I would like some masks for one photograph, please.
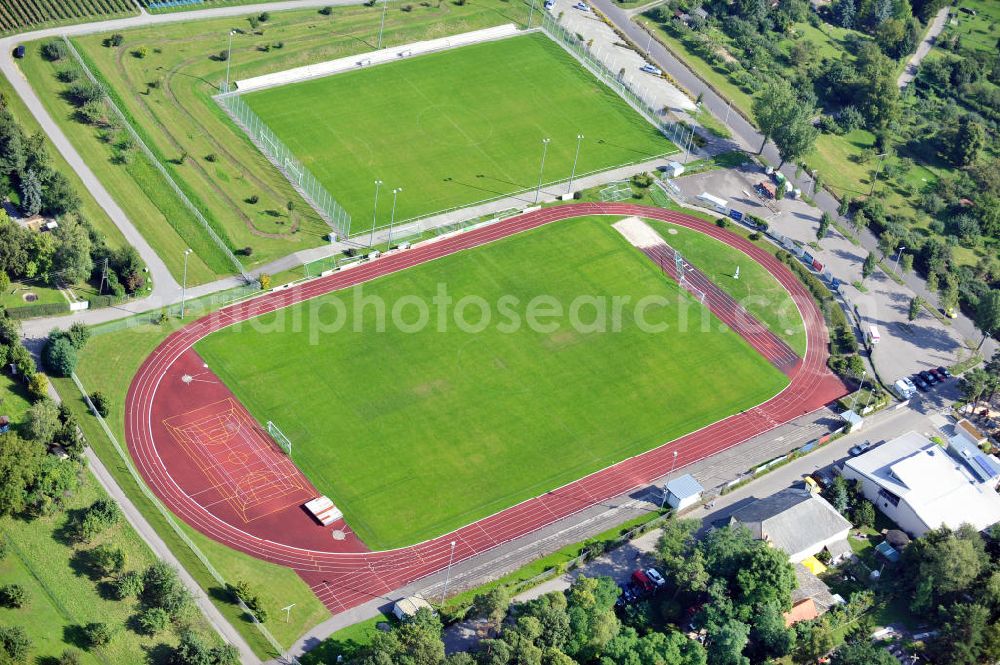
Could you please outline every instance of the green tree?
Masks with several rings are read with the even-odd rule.
[[[876,518],[876,512],[874,506],[871,501],[864,499],[859,502],[853,513],[855,525],[861,527],[866,527],[870,528],[874,527]]]
[[[7,584],[0,587],[0,606],[15,608],[22,608],[28,604],[28,596],[27,592],[23,586],[19,584]]]
[[[3,480],[0,484],[0,515],[18,514],[26,508],[29,498],[29,493],[38,475],[44,454],[44,447],[36,442],[23,439],[14,432],[0,433],[0,476]]]
[[[794,625],[794,630],[796,634],[794,654],[797,662],[813,662],[830,651],[835,644],[832,630],[825,616],[819,619],[799,622]]]
[[[815,113],[812,105],[796,100],[793,106],[786,108],[784,121],[777,127],[773,129],[772,137],[778,149],[781,160],[777,168],[780,169],[785,162],[795,162],[812,150],[819,131],[813,124],[812,119]]]
[[[78,360],[76,350],[66,337],[60,334],[55,337],[50,337],[47,341],[42,354],[44,363],[47,369],[57,376],[67,377],[72,375]]]
[[[164,609],[157,607],[144,609],[136,618],[136,622],[141,632],[147,635],[155,635],[165,630],[170,624],[170,616]]]
[[[866,639],[842,645],[831,657],[831,665],[898,665],[898,661],[884,648],[876,646]]]
[[[137,571],[127,571],[119,576],[115,581],[114,585],[116,597],[120,600],[124,600],[130,598],[138,597],[142,594],[144,586],[143,575]]]
[[[91,622],[83,627],[82,632],[87,643],[92,648],[98,648],[109,644],[114,635],[114,631],[108,624],[101,622]]]
[[[759,94],[754,97],[752,104],[752,112],[764,139],[758,154],[761,154],[769,139],[773,137],[780,128],[786,122],[788,109],[795,107],[798,103],[794,91],[786,81],[779,79],[765,85]]]
[[[82,350],[85,346],[90,337],[90,329],[83,323],[78,321],[71,324],[65,334],[66,337],[76,350]]]
[[[498,586],[485,593],[476,595],[469,612],[472,617],[485,619],[488,623],[495,626],[500,624],[507,612],[510,601],[509,595],[504,587]]]
[[[608,577],[590,578],[581,576],[576,580],[567,593],[567,613],[569,617],[570,635],[564,650],[570,656],[583,661],[591,660],[599,655],[607,643],[619,631],[619,623],[614,611],[614,605],[619,593],[617,585]]]
[[[92,549],[89,554],[90,563],[94,571],[103,578],[115,576],[123,571],[126,563],[126,554],[121,548],[108,544],[101,544]]]
[[[769,659],[778,659],[790,654],[794,645],[795,633],[786,626],[784,616],[779,608],[770,605],[761,608],[754,620],[750,636],[753,662],[763,662]]]
[[[731,619],[722,625],[709,627],[709,637],[706,643],[709,662],[713,665],[749,665],[750,659],[742,654],[748,642],[750,626],[735,619]]]
[[[53,258],[53,268],[65,282],[70,283],[82,282],[88,279],[93,269],[93,262],[91,256],[92,245],[89,233],[86,228],[73,217],[67,216],[62,219],[60,224],[53,234],[56,242],[56,249]]]
[[[903,552],[904,569],[909,585],[915,589],[922,581],[931,580],[931,585],[929,592],[930,606],[936,606],[965,593],[974,591],[974,584],[987,569],[989,559],[982,538],[974,527],[965,524],[955,531],[945,527],[926,532],[922,537],[912,542]]]
[[[148,605],[162,608],[172,615],[176,614],[190,603],[190,595],[179,579],[175,568],[162,561],[157,561],[146,569],[143,578],[143,590],[142,597]]]
[[[32,642],[26,631],[19,626],[4,626],[0,625],[0,656],[5,655],[9,658],[11,662],[27,662],[29,653],[32,647]]]
[[[32,216],[37,214],[41,211],[42,205],[42,185],[38,174],[32,169],[28,169],[21,181],[21,208],[27,216]]]
[[[987,336],[1000,332],[1000,289],[993,289],[980,298],[979,302],[976,307],[974,322],[977,328],[983,333],[983,337],[979,345],[980,349]]]
[[[863,279],[866,279],[874,273],[876,265],[876,258],[874,252],[869,252],[863,263],[862,270],[862,275]]]
[[[987,655],[991,616],[988,608],[976,603],[956,603],[938,610],[944,619],[940,634],[932,643],[932,651],[936,657],[935,661],[947,665],[977,665],[981,663],[995,661],[995,655],[992,659]]]
[[[908,274],[912,272],[914,259],[912,254],[904,253],[900,260],[900,267],[903,274]]]
[[[993,384],[993,379],[986,371],[980,368],[975,368],[964,373],[959,379],[959,389],[964,399],[975,406],[983,395],[989,392]]]
[[[832,218],[826,211],[821,216],[816,235],[818,241],[822,241],[827,235],[832,224]]]
[[[921,311],[923,304],[923,299],[919,296],[914,296],[911,300],[908,309],[908,320],[913,321],[917,319]]]
[[[27,414],[26,433],[30,438],[44,445],[51,444],[61,426],[58,406],[51,399],[43,399],[33,404],[29,409]]]
[[[899,89],[896,83],[896,64],[882,53],[874,43],[863,41],[856,52],[856,77],[854,81],[855,104],[866,119],[869,129],[883,129],[889,127],[899,116]]]
[[[965,114],[960,119],[954,137],[951,142],[952,158],[953,163],[959,167],[969,166],[975,162],[987,144],[987,136],[985,128],[972,114]]]

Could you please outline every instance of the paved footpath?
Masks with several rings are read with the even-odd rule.
[[[905,88],[916,76],[921,62],[930,51],[934,44],[938,35],[942,32],[947,22],[949,15],[950,5],[941,8],[933,18],[922,40],[908,61],[906,66],[896,81],[900,89]]]

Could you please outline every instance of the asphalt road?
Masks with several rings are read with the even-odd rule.
[[[901,89],[905,87],[915,78],[921,62],[930,51],[934,44],[937,36],[941,33],[947,23],[950,7],[946,6],[940,9],[934,17],[921,42],[917,47],[897,81],[897,84]]]
[[[654,39],[650,52],[650,58],[693,96],[702,95],[702,104],[721,122],[728,118],[728,126],[734,137],[734,147],[755,153],[761,148],[764,138],[734,107],[729,113],[729,104],[703,81],[684,63],[672,55],[663,45]],[[647,44],[649,33],[631,20],[628,12],[615,5],[614,0],[592,0],[591,4],[598,9],[635,44]],[[938,299],[936,294],[929,292],[924,281],[915,274],[903,275],[903,280],[912,291],[930,303],[936,303]],[[842,219],[838,213],[839,202],[825,190],[820,190],[812,197],[819,209],[829,213],[836,219]],[[981,335],[969,318],[962,314],[951,322],[960,335],[966,339],[978,341]],[[795,168],[792,164],[781,169],[791,184],[805,192],[813,192],[812,180],[805,173],[796,177]],[[775,145],[769,141],[764,148],[761,156],[770,164],[779,164],[781,160]],[[870,251],[877,251],[878,245],[877,238],[865,228],[860,238],[863,247]],[[982,352],[988,357],[997,346],[995,340],[987,340]],[[859,193],[864,189],[859,182]]]

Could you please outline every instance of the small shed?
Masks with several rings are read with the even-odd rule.
[[[681,176],[686,170],[684,166],[680,163],[675,161],[671,161],[663,168],[663,172],[669,177],[674,178]]]
[[[841,416],[846,423],[845,432],[853,432],[861,430],[865,421],[859,414],[852,410],[849,410],[844,412]]]
[[[399,621],[406,621],[413,618],[421,608],[425,608],[429,610],[433,611],[431,606],[420,594],[403,598],[393,604],[392,612]]]
[[[702,493],[704,489],[697,481],[694,477],[689,474],[685,474],[669,482],[665,487],[667,502],[672,508],[678,511],[682,510],[698,502],[701,498]]]

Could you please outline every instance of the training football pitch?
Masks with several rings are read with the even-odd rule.
[[[535,33],[456,49],[246,94],[243,98],[353,217],[353,234],[369,229],[375,207],[375,180],[383,180],[377,225],[389,224],[392,190],[401,187],[395,218],[399,220],[464,205],[537,186],[545,137],[549,139],[543,176],[545,182],[570,178],[579,134],[583,136],[576,173],[583,174],[639,161],[676,150],[673,144],[543,33]]]
[[[594,217],[560,222],[402,271],[352,289],[330,294],[205,337],[195,349],[260,422],[274,419],[293,443],[293,461],[344,511],[348,523],[373,550],[402,546],[441,534],[654,447],[768,399],[787,385],[787,378],[707,312],[687,294],[611,228],[612,218]],[[563,316],[542,316],[529,326],[530,303],[536,298],[537,315],[561,306]],[[576,299],[578,324],[607,321],[606,332],[574,326],[571,311]],[[663,297],[667,303],[637,311],[635,305],[646,296]],[[613,298],[628,296],[630,304],[622,307],[616,332]],[[385,331],[378,332],[379,300],[385,304]],[[668,330],[652,332],[643,322],[669,324]],[[422,328],[419,302],[426,302],[428,317]],[[606,318],[595,315],[600,302],[606,302]],[[473,329],[456,324],[456,311]]]

